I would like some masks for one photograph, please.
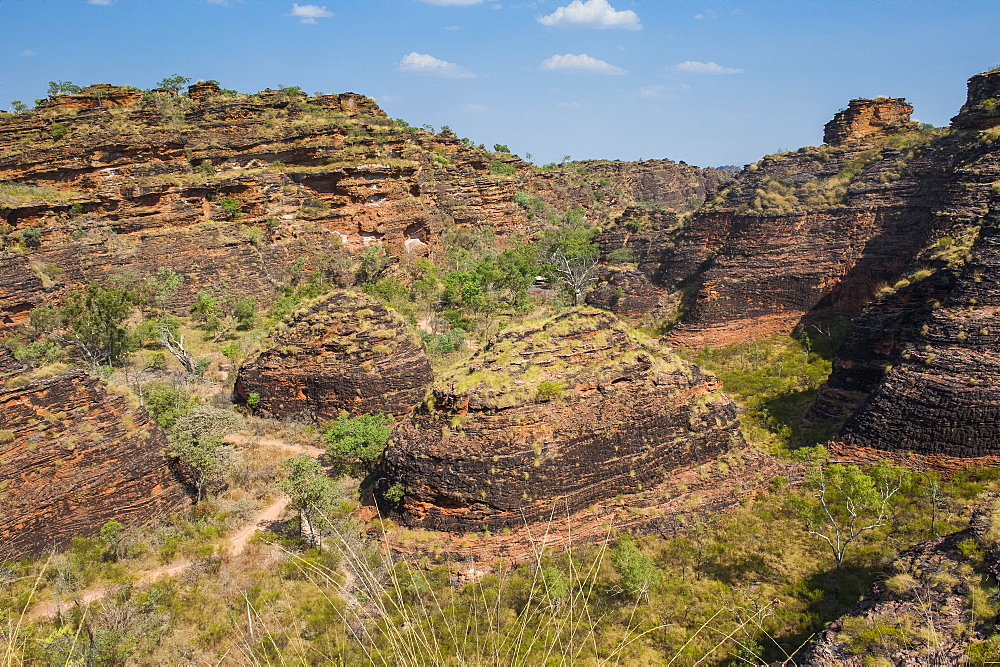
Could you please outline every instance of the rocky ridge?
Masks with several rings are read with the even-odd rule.
[[[211,83],[200,83],[181,96],[164,90],[146,92],[103,84],[86,88],[78,95],[59,95],[24,114],[3,114],[0,123],[0,246],[0,325],[20,323],[32,307],[58,299],[64,291],[113,272],[148,273],[166,265],[186,278],[167,306],[181,315],[198,290],[226,284],[242,295],[255,296],[263,307],[300,271],[322,270],[336,283],[338,259],[376,245],[397,257],[431,255],[440,250],[441,233],[449,226],[489,227],[500,237],[534,232],[541,221],[513,201],[520,190],[560,210],[579,204],[609,216],[642,199],[653,205],[680,206],[692,197],[705,198],[726,174],[661,160],[649,164],[609,163],[578,168],[608,174],[592,182],[570,167],[538,171],[512,154],[488,152],[448,132],[435,133],[388,118],[371,99],[352,93],[307,97],[290,88],[247,95],[226,93]]]
[[[871,447],[888,452],[940,456],[964,459],[996,456],[995,435],[998,417],[991,406],[995,403],[996,369],[993,360],[998,343],[995,335],[997,239],[997,198],[1000,191],[1000,154],[989,129],[982,132],[966,130],[940,142],[953,174],[933,212],[939,229],[946,227],[947,235],[937,232],[896,284],[883,287],[882,292],[850,326],[830,378],[811,410],[813,417],[845,423],[836,438],[851,447]],[[981,75],[973,78],[979,91],[985,84]],[[986,78],[1000,80],[1000,71]]]

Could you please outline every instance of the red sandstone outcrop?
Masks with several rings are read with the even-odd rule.
[[[37,379],[27,375],[8,376],[0,380],[0,525],[0,557],[11,557],[26,552],[67,545],[74,535],[93,536],[107,520],[115,519],[127,524],[144,522],[155,516],[181,507],[188,501],[181,478],[165,458],[166,434],[154,424],[144,409],[131,406],[126,398],[107,390],[100,381],[79,370],[59,375]]]
[[[1000,262],[996,193],[993,183],[1000,180],[1000,147],[968,133],[956,133],[937,142],[937,161],[949,168],[932,209],[932,235],[897,282],[883,287],[883,293],[851,324],[829,380],[811,410],[811,416],[838,423],[850,416],[836,438],[859,448],[874,448],[897,454],[913,453],[955,459],[947,468],[1000,454],[996,442],[998,366],[993,357],[1000,344],[994,320],[999,304],[995,288]]]
[[[556,501],[561,512],[574,512],[616,495],[638,493],[663,481],[671,470],[707,461],[741,443],[734,403],[719,391],[721,383],[626,327],[608,313],[581,307],[539,322],[531,322],[505,332],[459,367],[439,378],[432,388],[434,401],[398,426],[388,448],[386,479],[407,489],[398,517],[407,525],[456,532],[518,527],[548,518]]]
[[[867,399],[844,426],[840,436],[845,442],[895,451],[942,454],[955,457],[975,457],[999,454],[996,425],[1000,424],[1000,401],[997,394],[1000,383],[1000,324],[996,316],[1000,309],[1000,295],[995,287],[1000,279],[1000,216],[992,214],[983,219],[983,227],[972,249],[972,260],[967,263],[946,298],[921,319],[915,319],[891,365]]]
[[[847,108],[837,113],[831,121],[824,126],[824,143],[835,145],[856,142],[874,137],[889,135],[915,128],[916,122],[909,120],[914,108],[902,98],[877,98],[875,99],[855,99],[850,101]]]
[[[398,315],[388,310],[378,301],[361,293],[340,291],[319,298],[296,311],[271,334],[268,348],[241,368],[235,386],[236,395],[244,402],[252,392],[260,396],[258,411],[274,418],[303,417],[321,421],[333,419],[343,410],[352,414],[384,412],[399,417],[406,415],[423,400],[432,379],[432,371],[422,344]]]

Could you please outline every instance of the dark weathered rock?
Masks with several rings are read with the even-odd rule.
[[[672,354],[661,352],[658,345],[624,327],[612,314],[583,308],[509,330],[475,354],[468,362],[435,382],[433,407],[422,409],[397,427],[387,453],[386,479],[408,489],[399,517],[407,525],[458,532],[482,528],[516,527],[548,517],[557,501],[562,512],[575,512],[599,500],[652,488],[678,467],[705,462],[741,442],[734,403],[719,391],[720,383]]]
[[[845,442],[890,450],[943,454],[956,457],[988,456],[1000,453],[997,436],[1000,424],[1000,361],[995,352],[1000,346],[1000,328],[994,315],[1000,310],[1000,291],[995,289],[1000,280],[1000,218],[995,214],[983,219],[984,226],[973,248],[973,259],[966,264],[946,300],[927,316],[923,325],[909,336],[898,363],[889,370],[878,386],[844,427],[841,437]]]
[[[846,109],[837,113],[833,119],[824,128],[824,142],[833,145],[860,141],[868,138],[888,135],[912,128],[916,125],[910,118],[914,108],[902,98],[879,98],[877,99],[855,99],[850,101]]]
[[[304,417],[322,421],[335,418],[342,410],[351,413],[387,413],[398,417],[407,414],[422,401],[432,380],[432,371],[422,344],[399,316],[374,299],[358,292],[337,291],[305,305],[276,327],[270,338],[270,346],[240,369],[235,388],[237,396],[244,402],[252,392],[260,396],[259,410],[263,414],[279,418]]]
[[[187,501],[182,477],[171,466],[166,457],[167,437],[142,408],[133,407],[123,396],[108,391],[101,382],[81,371],[75,371],[38,380],[24,375],[2,379],[0,387],[0,557],[11,557],[20,553],[67,545],[74,535],[95,536],[102,525],[112,518],[126,524],[144,523],[155,515],[182,507]]]
[[[951,126],[958,129],[966,129],[981,130],[990,128],[1000,124],[1000,68],[975,75],[968,80],[968,87],[967,100],[957,115],[951,119]]]

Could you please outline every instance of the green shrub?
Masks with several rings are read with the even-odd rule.
[[[391,432],[392,418],[383,413],[369,414],[362,414],[352,418],[346,412],[342,412],[335,420],[327,424],[323,437],[329,458],[351,461],[359,461],[364,465],[371,465],[382,455]]]
[[[489,164],[489,170],[491,174],[502,176],[512,176],[516,174],[517,170],[515,166],[501,162],[497,160],[492,160]]]
[[[630,538],[622,537],[612,552],[611,557],[613,566],[620,576],[622,588],[633,594],[645,593],[659,581],[660,573],[652,557],[640,551]]]
[[[39,245],[42,234],[41,229],[33,226],[28,226],[20,231],[20,239],[26,244],[30,246],[35,246]]]
[[[187,394],[180,389],[165,383],[157,383],[146,384],[142,389],[145,406],[157,424],[165,429],[169,429],[174,425],[178,418],[190,411],[198,404],[198,398]]]
[[[69,131],[67,127],[60,123],[54,123],[50,128],[50,135],[55,139],[59,139],[66,135]]]
[[[242,207],[240,201],[232,197],[224,197],[217,201],[218,205],[226,211],[229,215],[230,219],[234,221],[239,220],[242,216]]]
[[[255,245],[259,244],[262,239],[264,235],[264,231],[260,228],[255,226],[251,226],[246,229],[245,232],[249,241]]]
[[[607,258],[608,263],[615,264],[620,264],[633,263],[636,261],[634,252],[631,248],[625,247],[618,248],[608,253]]]
[[[545,380],[538,385],[537,392],[537,399],[540,401],[549,401],[562,395],[566,388],[563,384],[557,381]]]
[[[402,501],[406,493],[406,487],[400,484],[394,484],[383,494],[386,499],[393,503],[398,503]]]

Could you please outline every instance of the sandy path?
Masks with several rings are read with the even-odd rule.
[[[280,518],[291,501],[288,497],[280,496],[259,511],[248,524],[226,537],[218,551],[232,557],[239,556],[246,548],[254,534]],[[115,587],[102,586],[84,590],[75,597],[65,601],[58,599],[38,604],[25,615],[25,619],[29,622],[51,617],[77,603],[85,607],[108,596]],[[158,567],[141,572],[132,585],[137,588],[146,588],[161,578],[176,576],[190,568],[193,563],[190,559],[179,559]],[[325,453],[322,449],[306,445],[290,444],[283,441],[271,439],[260,439],[257,446],[281,449],[296,454],[307,454],[316,458]],[[250,439],[246,436],[232,434],[223,439],[234,444],[246,444]]]

